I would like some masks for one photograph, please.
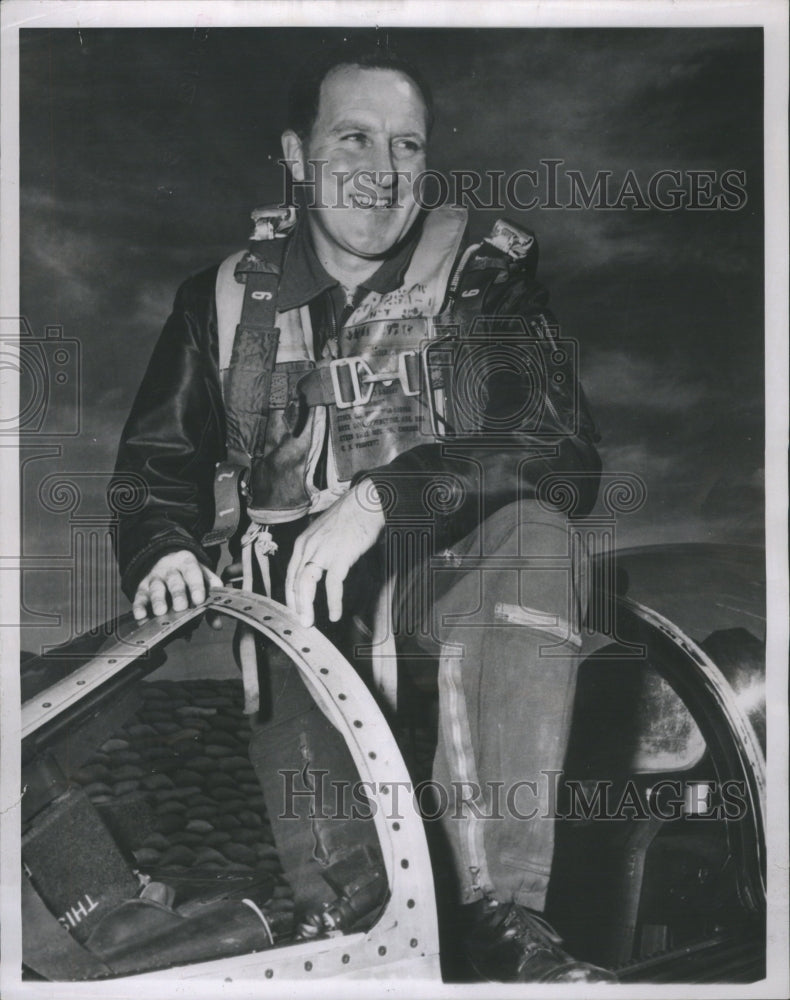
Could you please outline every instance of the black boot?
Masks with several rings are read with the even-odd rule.
[[[468,906],[469,928],[465,940],[467,955],[473,967],[482,978],[489,981],[514,982],[563,982],[572,983],[617,982],[617,978],[613,973],[591,964],[575,960],[561,948],[562,940],[541,915],[514,903],[500,903],[493,899],[484,899]]]

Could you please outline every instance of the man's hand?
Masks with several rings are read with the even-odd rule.
[[[364,553],[373,546],[386,523],[376,491],[370,482],[363,480],[314,520],[308,528],[297,538],[288,568],[285,589],[287,606],[299,615],[303,626],[310,627],[314,621],[314,602],[318,580],[326,573],[325,584],[330,621],[339,621],[343,612],[343,583],[350,569]]]
[[[168,594],[174,611],[184,611],[191,602],[195,607],[206,600],[207,589],[223,586],[219,577],[198,561],[194,554],[186,550],[179,550],[165,555],[157,561],[149,573],[141,580],[135,595],[132,608],[135,619],[141,621],[146,620],[149,606],[155,616],[164,615],[168,609]]]

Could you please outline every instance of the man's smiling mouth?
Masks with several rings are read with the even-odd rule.
[[[350,195],[351,205],[356,208],[369,210],[373,209],[377,210],[397,208],[397,202],[392,199],[376,199],[370,196],[360,193]]]

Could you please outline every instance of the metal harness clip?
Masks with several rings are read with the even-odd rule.
[[[417,350],[407,350],[398,354],[398,369],[375,373],[364,359],[360,357],[337,358],[332,360],[329,366],[335,403],[339,410],[367,404],[371,399],[375,383],[382,383],[387,387],[397,380],[404,395],[415,396],[420,394],[420,370]]]
[[[274,205],[254,208],[250,216],[254,225],[253,233],[251,239],[257,241],[266,241],[285,236],[295,224],[296,218],[296,210],[294,206],[283,207]]]

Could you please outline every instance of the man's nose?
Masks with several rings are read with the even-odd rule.
[[[396,185],[397,176],[391,149],[389,142],[380,142],[375,145],[373,152],[373,160],[371,167],[373,174],[373,182],[380,190],[389,191]]]

